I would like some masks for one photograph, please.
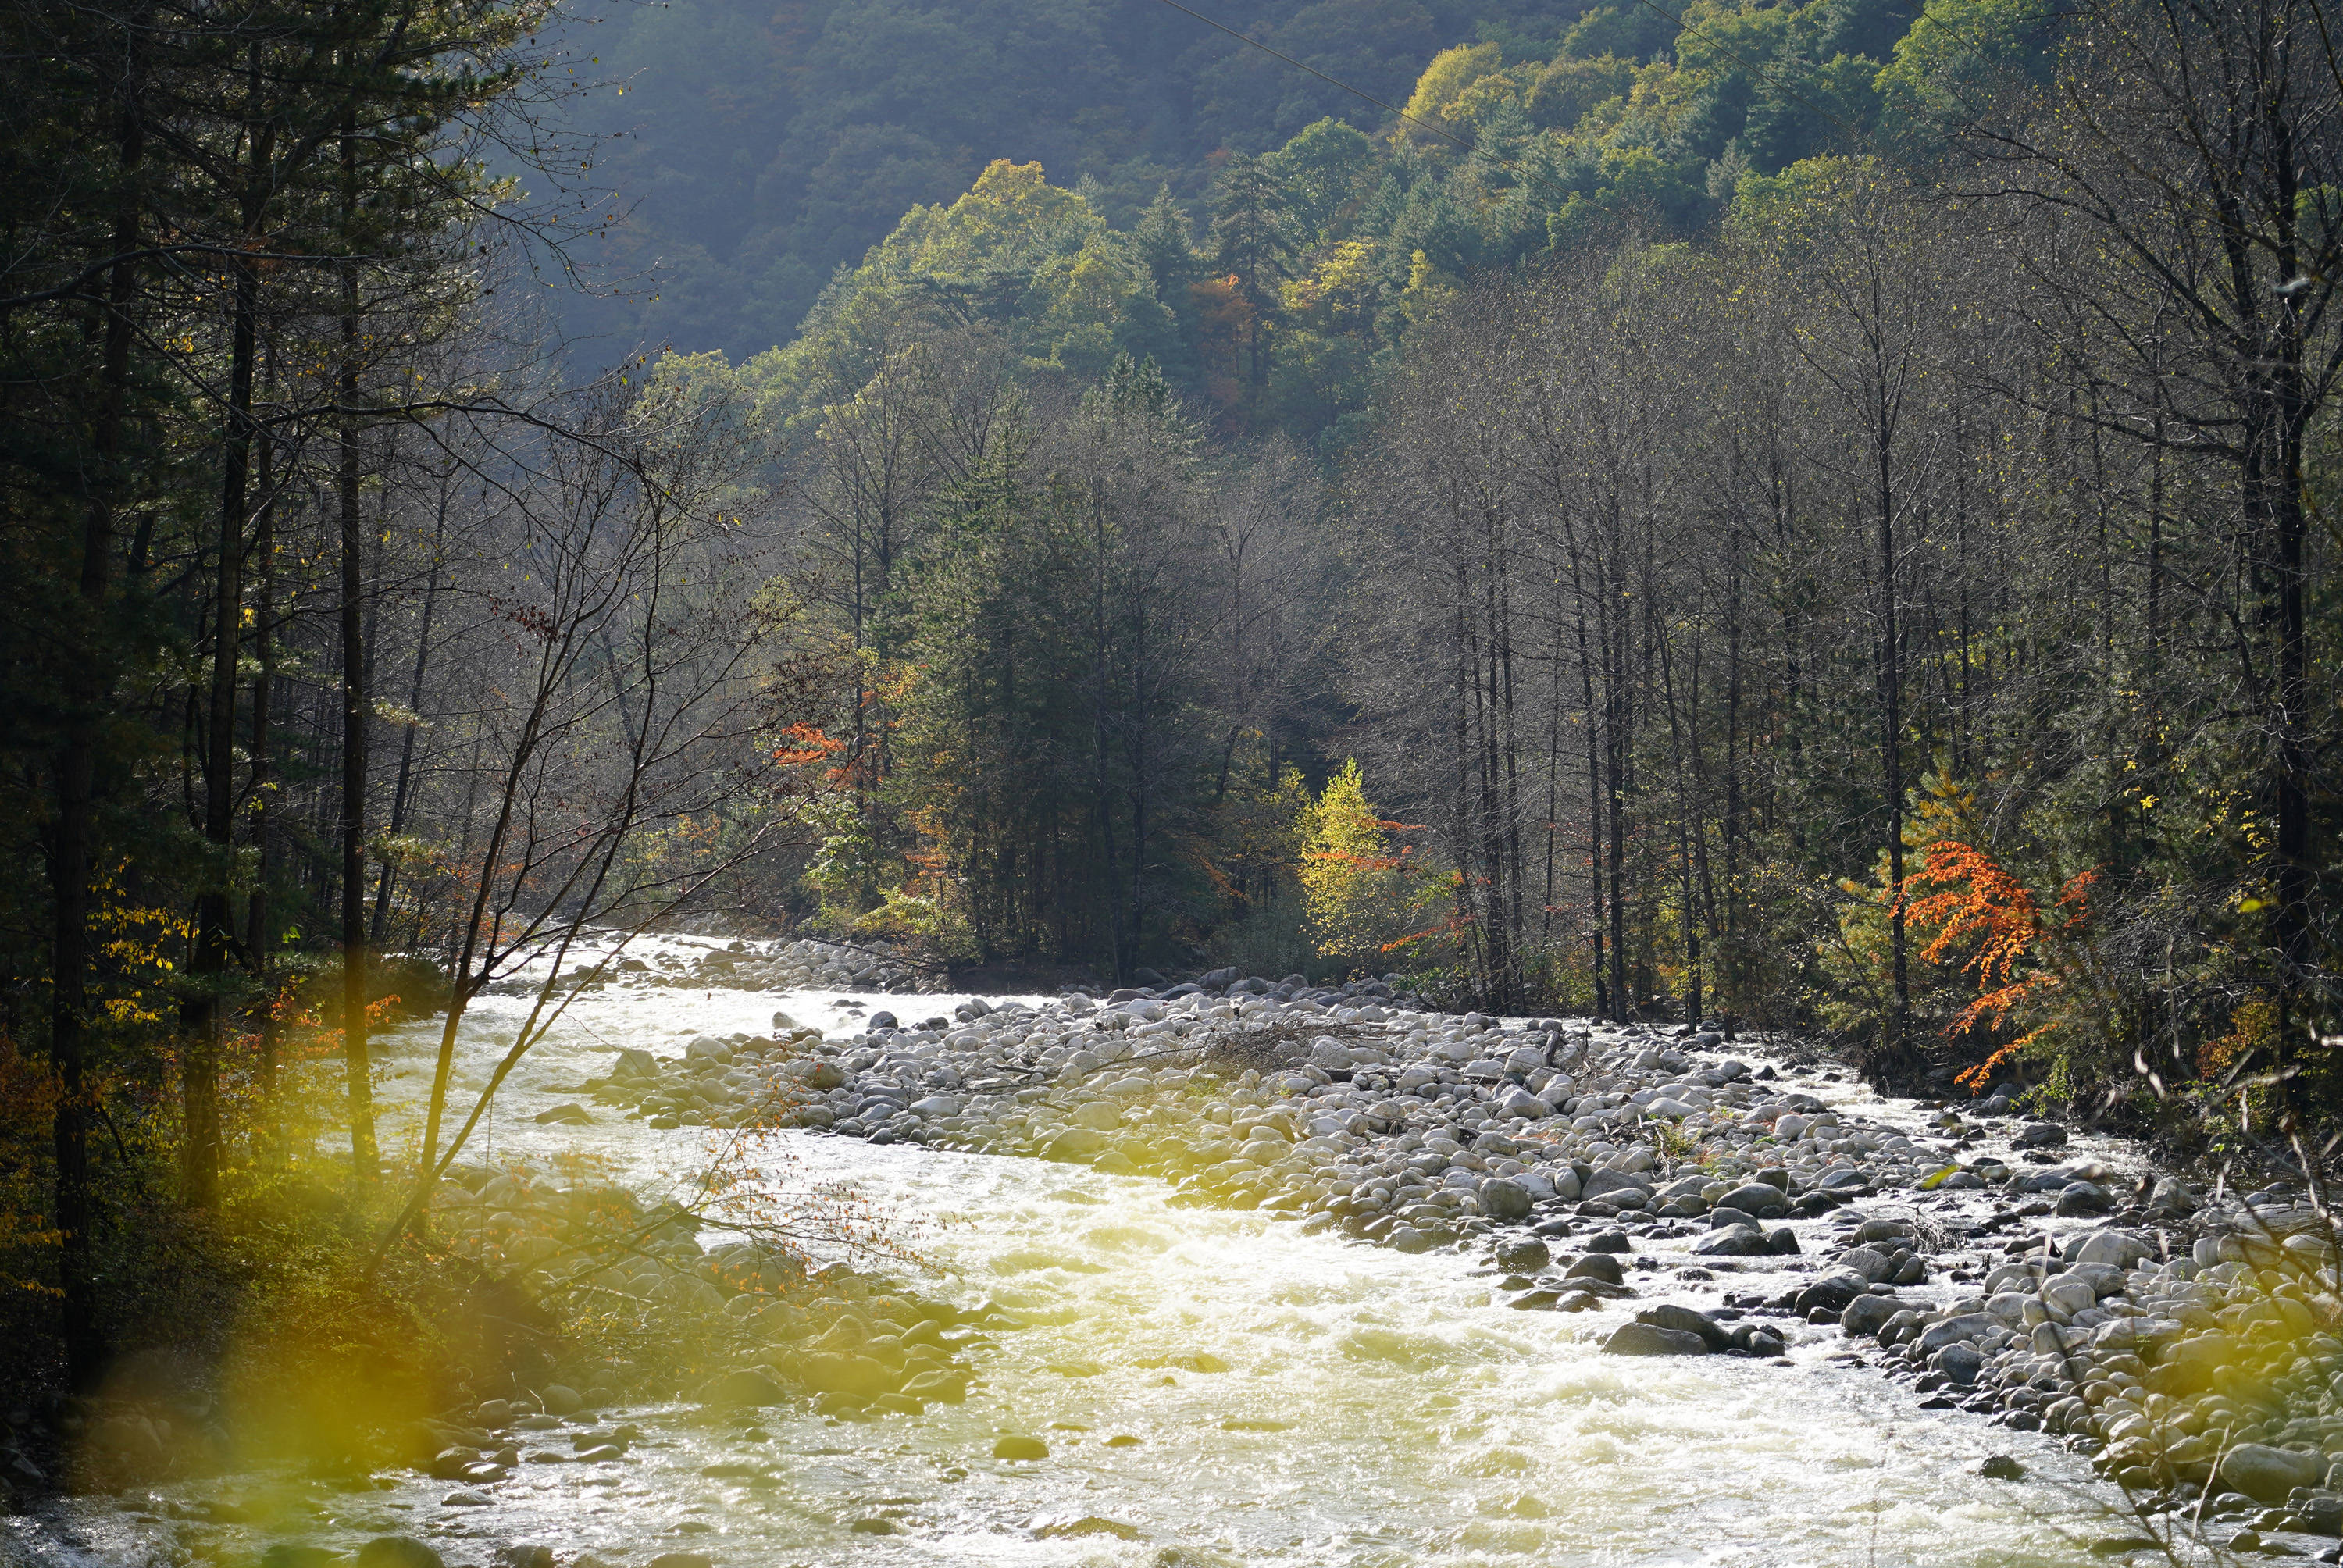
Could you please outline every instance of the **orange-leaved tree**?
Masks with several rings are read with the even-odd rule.
[[[1922,867],[1906,878],[1903,896],[1906,921],[1922,931],[1934,930],[1921,955],[1929,963],[1948,963],[1968,949],[1960,969],[1976,984],[1976,994],[1946,1028],[1946,1039],[1960,1040],[1977,1030],[2005,1031],[2015,1017],[2023,1030],[1999,1043],[1983,1060],[1958,1075],[1957,1081],[1978,1091],[2010,1058],[2063,1021],[2050,997],[2064,983],[2056,950],[2078,937],[2088,920],[2088,895],[2097,873],[2085,869],[2067,879],[2052,907],[2046,912],[2031,889],[1987,852],[1960,839],[1943,839],[1929,846]]]

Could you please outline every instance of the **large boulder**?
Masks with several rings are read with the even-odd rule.
[[[711,1380],[703,1393],[703,1400],[709,1404],[740,1407],[768,1406],[783,1402],[785,1392],[776,1381],[760,1370],[747,1368],[725,1372]]]
[[[1545,1241],[1533,1236],[1513,1238],[1500,1241],[1494,1249],[1494,1261],[1498,1266],[1516,1274],[1534,1274],[1547,1267],[1551,1261],[1551,1252]]]
[[[1718,1199],[1715,1207],[1735,1209],[1759,1218],[1785,1211],[1788,1201],[1781,1189],[1764,1181],[1755,1181],[1734,1188]]]
[[[1702,1313],[1676,1303],[1663,1303],[1637,1312],[1635,1321],[1663,1330],[1692,1333],[1703,1340],[1709,1351],[1719,1352],[1731,1345],[1730,1331]]]
[[[356,1555],[356,1568],[446,1568],[441,1555],[430,1546],[414,1537],[392,1535],[375,1538],[360,1547]]]
[[[1841,1328],[1850,1336],[1866,1337],[1875,1335],[1901,1308],[1901,1304],[1893,1297],[1866,1294],[1855,1298],[1843,1310],[1840,1319]]]
[[[1533,1205],[1530,1192],[1520,1183],[1504,1177],[1491,1177],[1479,1183],[1477,1197],[1483,1213],[1500,1221],[1525,1219],[1531,1213]]]
[[[2325,1470],[2325,1462],[2321,1454],[2255,1443],[2240,1443],[2227,1450],[2220,1459],[2219,1479],[2228,1486],[2263,1503],[2281,1503],[2294,1488],[2316,1485]]]
[[[2101,1231],[2089,1235],[2074,1244],[2066,1255],[2070,1265],[2082,1264],[2106,1265],[2122,1271],[2154,1254],[2154,1247],[2136,1234],[2120,1231]]]
[[[1666,1328],[1641,1322],[1630,1322],[1617,1328],[1601,1347],[1604,1353],[1638,1356],[1695,1355],[1707,1354],[1710,1347],[1704,1336],[1692,1331]]]
[[[807,1388],[819,1393],[836,1392],[867,1400],[895,1390],[897,1381],[881,1362],[867,1355],[822,1352],[805,1356],[799,1363],[799,1374]]]
[[[1570,1280],[1593,1279],[1614,1285],[1624,1283],[1624,1271],[1615,1256],[1606,1253],[1594,1252],[1580,1258],[1565,1270],[1564,1278]]]
[[[1824,1276],[1800,1291],[1794,1304],[1800,1312],[1810,1312],[1818,1306],[1835,1314],[1843,1313],[1857,1296],[1866,1292],[1868,1282],[1857,1274],[1841,1272]]]
[[[1695,1255],[1716,1257],[1750,1257],[1765,1255],[1770,1251],[1765,1237],[1752,1227],[1727,1225],[1704,1233],[1691,1244],[1689,1251]]]

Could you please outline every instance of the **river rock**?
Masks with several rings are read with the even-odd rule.
[[[1647,1197],[1648,1188],[1644,1182],[1631,1173],[1610,1170],[1597,1170],[1581,1183],[1581,1195],[1584,1199],[1615,1201],[1620,1197],[1632,1193],[1640,1201]]]
[[[1730,1331],[1702,1313],[1674,1303],[1664,1303],[1639,1311],[1634,1321],[1664,1330],[1692,1333],[1702,1339],[1709,1351],[1715,1352],[1728,1348],[1731,1342]]]
[[[1866,1282],[1876,1283],[1885,1280],[1891,1270],[1891,1261],[1888,1255],[1871,1246],[1856,1246],[1843,1252],[1837,1261],[1840,1267],[1862,1275]]]
[[[1140,1539],[1141,1532],[1134,1525],[1096,1515],[1088,1515],[1078,1518],[1036,1522],[1033,1533],[1039,1539],[1107,1537],[1126,1541]]]
[[[1044,1151],[1045,1158],[1060,1161],[1080,1161],[1087,1160],[1103,1151],[1108,1144],[1103,1133],[1093,1128],[1076,1126],[1068,1128],[1052,1139]]]
[[[807,1388],[819,1393],[837,1393],[865,1400],[895,1390],[895,1381],[882,1363],[868,1355],[819,1352],[803,1357],[799,1364],[799,1376]]]
[[[1843,1310],[1840,1319],[1841,1327],[1849,1336],[1875,1336],[1902,1307],[1894,1298],[1865,1293],[1855,1298]]]
[[[444,1560],[437,1551],[420,1540],[408,1536],[391,1535],[374,1538],[360,1547],[356,1554],[355,1568],[445,1568]]]
[[[1856,1296],[1865,1293],[1868,1282],[1856,1273],[1837,1273],[1825,1276],[1800,1291],[1795,1298],[1795,1308],[1802,1312],[1810,1312],[1818,1307],[1835,1313],[1842,1313]]]
[[[1050,1451],[1045,1442],[1030,1436],[1006,1435],[997,1439],[992,1448],[992,1456],[997,1459],[1018,1461],[1036,1461],[1049,1458]]]
[[[1573,1262],[1564,1271],[1565,1280],[1597,1280],[1612,1285],[1624,1283],[1624,1271],[1615,1256],[1606,1253],[1592,1252]]]
[[[1985,1361],[1984,1354],[1974,1344],[1956,1342],[1942,1346],[1930,1360],[1929,1364],[1950,1382],[1962,1387],[1974,1386]]]
[[[2257,1443],[2240,1443],[2230,1448],[2220,1458],[2219,1479],[2235,1490],[2266,1503],[2282,1502],[2293,1488],[2316,1485],[2326,1467],[2322,1455]]]
[[[2113,1195],[2105,1188],[2091,1181],[2075,1181],[2061,1190],[2055,1211],[2061,1216],[2083,1216],[2107,1212],[2114,1205]]]
[[[1787,1208],[1787,1200],[1781,1189],[1763,1181],[1749,1182],[1732,1189],[1719,1198],[1714,1207],[1735,1209],[1758,1218],[1782,1213]]]
[[[1484,1214],[1501,1221],[1523,1220],[1532,1212],[1533,1203],[1528,1191],[1517,1181],[1503,1177],[1492,1177],[1479,1183],[1477,1199]]]
[[[703,1393],[704,1402],[711,1404],[745,1407],[766,1406],[782,1402],[785,1397],[784,1391],[770,1376],[757,1369],[739,1369],[720,1374],[709,1382]]]
[[[1767,1240],[1752,1226],[1727,1225],[1706,1232],[1690,1244],[1689,1251],[1695,1255],[1715,1257],[1745,1257],[1765,1255],[1768,1251]]]
[[[1513,1273],[1534,1274],[1550,1265],[1552,1254],[1545,1241],[1535,1237],[1517,1238],[1501,1241],[1494,1249],[1494,1261],[1498,1266]]]
[[[1708,1353],[1710,1344],[1703,1335],[1690,1331],[1666,1328],[1642,1322],[1630,1322],[1614,1330],[1602,1346],[1604,1353],[1644,1356],[1676,1355],[1699,1355]]]

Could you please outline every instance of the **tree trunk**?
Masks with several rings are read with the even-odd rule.
[[[228,426],[216,545],[218,557],[212,603],[212,661],[204,731],[204,834],[215,859],[197,900],[190,990],[182,1009],[181,1070],[183,1096],[182,1191],[188,1207],[206,1210],[216,1202],[221,1151],[217,1090],[225,987],[232,941],[230,899],[234,869],[235,737],[242,607],[242,567],[250,503],[249,469],[255,431],[252,412],[256,352],[257,276],[240,256],[230,263],[235,290],[228,382]],[[247,233],[256,226],[256,216],[247,214]]]
[[[94,1391],[104,1371],[106,1345],[97,1292],[93,1244],[97,1206],[92,1185],[88,1146],[94,1107],[87,1062],[89,931],[99,720],[107,700],[102,650],[92,647],[68,662],[67,719],[55,770],[56,811],[49,834],[48,866],[53,899],[49,1054],[58,1084],[52,1131],[54,1175],[53,1223],[59,1234],[59,1325],[69,1385],[77,1392]],[[92,425],[93,487],[84,515],[77,588],[83,625],[95,634],[105,625],[130,365],[140,221],[139,170],[144,157],[135,55],[120,88],[122,111],[116,139],[122,186],[107,243],[113,261],[108,272],[98,387]]]
[[[340,886],[345,1077],[355,1176],[362,1186],[373,1182],[378,1164],[373,1121],[367,1013],[367,917],[364,869],[367,724],[363,615],[365,540],[360,507],[360,447],[357,415],[359,309],[357,263],[350,258],[343,263],[342,359],[338,382],[339,415],[337,418],[340,584],[339,628],[342,678],[341,863]],[[354,226],[357,192],[356,138],[347,122],[341,148],[346,226]]]

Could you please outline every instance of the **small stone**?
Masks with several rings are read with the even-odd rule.
[[[1049,1458],[1050,1452],[1046,1443],[1037,1438],[1012,1435],[1000,1437],[993,1445],[992,1455],[996,1459],[1018,1461],[1034,1461]]]
[[[1988,1457],[1979,1466],[1976,1473],[1983,1478],[2007,1481],[2023,1480],[2026,1473],[2019,1462],[2007,1455],[1996,1454]]]
[[[547,1413],[558,1416],[567,1416],[576,1413],[584,1408],[584,1398],[577,1391],[564,1384],[553,1383],[539,1391],[539,1398]]]

